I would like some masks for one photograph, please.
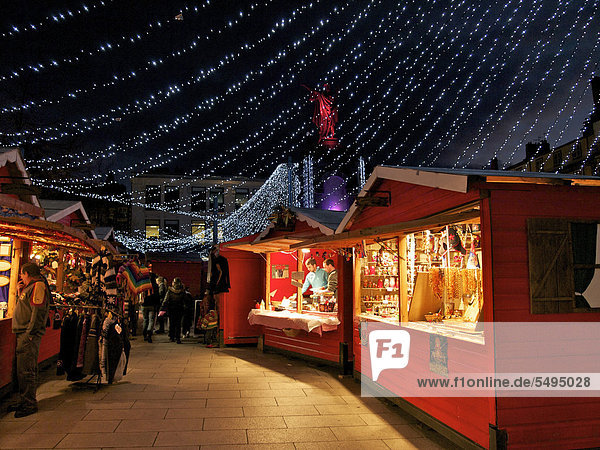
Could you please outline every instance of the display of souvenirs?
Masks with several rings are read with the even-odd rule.
[[[480,241],[478,224],[456,224],[407,235],[407,277],[409,308],[409,320],[419,320],[436,321],[444,319],[475,322],[479,315],[483,293],[480,259]],[[410,288],[419,284],[414,303]],[[426,283],[417,283],[417,278],[422,273]],[[411,253],[411,245],[416,249]]]
[[[361,279],[360,283],[361,289],[361,313],[370,316],[374,316],[395,321],[399,321],[399,305],[398,276],[399,270],[398,243],[395,239],[368,244],[363,244],[362,249],[365,256],[359,259],[362,266],[360,272]]]

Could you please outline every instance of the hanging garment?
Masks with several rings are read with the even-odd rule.
[[[116,382],[120,381],[125,374],[126,370],[127,361],[127,357],[124,350],[122,350],[121,355],[114,374],[112,382]]]
[[[91,318],[89,315],[85,315],[83,319],[83,324],[82,331],[79,344],[76,367],[79,369],[82,369],[84,364],[84,358],[85,348],[87,340],[89,327],[90,326]]]
[[[99,345],[99,362],[101,377],[108,382],[108,365],[107,361],[108,349],[108,336],[110,327],[114,324],[115,320],[109,316],[103,320],[101,331]]]
[[[69,373],[73,365],[73,361],[75,357],[74,351],[77,333],[77,329],[78,317],[76,313],[71,313],[64,318],[61,328],[59,357],[57,363],[57,375],[64,375],[65,373]]]
[[[100,317],[95,313],[91,320],[86,342],[84,354],[84,362],[82,372],[87,375],[94,375],[100,373],[99,362],[98,342],[101,323]]]
[[[82,315],[77,318],[76,325],[76,332],[74,341],[72,342],[73,346],[71,350],[72,354],[71,365],[67,369],[67,381],[77,381],[82,379],[83,375],[81,372],[81,368],[77,366],[80,345],[84,322],[84,316]]]
[[[106,353],[107,369],[107,382],[110,384],[115,381],[115,375],[118,379],[122,378],[126,365],[126,358],[121,367],[119,374],[118,371],[120,365],[121,357],[124,353],[125,349],[123,337],[123,329],[119,323],[114,322],[110,326],[107,332],[107,349]]]

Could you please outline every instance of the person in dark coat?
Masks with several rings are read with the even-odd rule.
[[[173,279],[172,285],[168,288],[163,305],[166,308],[169,319],[170,326],[169,327],[169,335],[171,342],[176,341],[179,345],[181,342],[181,323],[184,311],[185,299],[186,294],[184,286],[179,277]]]
[[[162,305],[164,301],[168,287],[167,286],[167,282],[165,278],[160,275],[157,279],[159,298],[159,305]],[[157,313],[158,331],[157,329],[156,334],[163,334],[165,331],[166,314],[161,314],[159,310]],[[158,308],[162,311],[162,306]]]
[[[152,342],[152,337],[154,326],[154,322],[161,300],[159,294],[159,288],[157,282],[157,278],[155,274],[151,272],[150,276],[152,289],[145,297],[142,302],[143,324],[143,333],[144,339],[150,343]]]

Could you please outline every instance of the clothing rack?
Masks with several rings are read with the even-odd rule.
[[[48,308],[62,309],[66,309],[77,310],[75,309],[99,310],[103,313],[109,313],[119,318],[119,319],[123,319],[123,315],[111,309],[104,306],[92,305],[76,305],[54,304],[50,304]],[[80,386],[92,386],[92,380],[96,377],[96,381],[93,383],[94,389],[94,393],[98,391],[101,385],[102,377],[102,373],[98,373],[91,375],[89,379],[85,381],[78,381],[73,384]]]
[[[100,310],[103,312],[109,312],[121,319],[123,318],[123,314],[121,314],[111,309],[104,306],[86,305],[73,305],[53,304],[49,304],[49,308],[63,309],[67,308],[72,309],[93,309]]]

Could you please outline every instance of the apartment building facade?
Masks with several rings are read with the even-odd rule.
[[[209,177],[202,180],[190,177],[176,177],[172,175],[145,175],[131,178],[131,230],[134,236],[142,236],[148,239],[170,239],[196,236],[202,241],[205,229],[211,229],[215,216],[219,220],[244,205],[255,192],[261,187],[264,181],[238,177],[232,178]]]

